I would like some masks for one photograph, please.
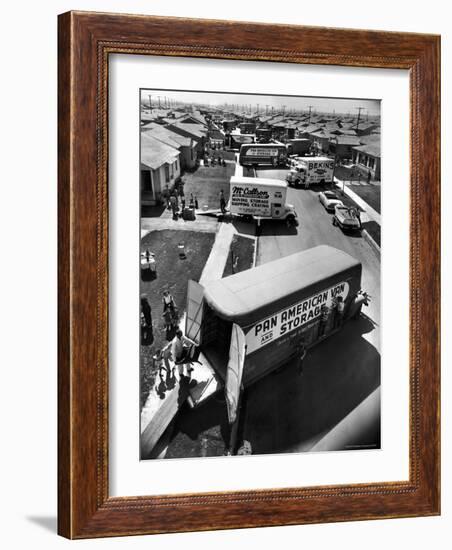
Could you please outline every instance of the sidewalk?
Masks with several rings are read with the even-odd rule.
[[[200,284],[210,281],[221,279],[223,274],[229,253],[234,234],[236,233],[236,229],[232,223],[221,223],[219,230],[216,235],[215,241],[210,254],[203,270],[200,280]]]
[[[196,220],[192,221],[185,221],[181,218],[174,220],[171,216],[142,218],[141,223],[141,238],[151,231],[168,230],[168,229],[175,230],[181,230],[207,232],[216,232],[218,224],[217,218],[203,217],[199,217],[197,212]],[[200,215],[203,212],[199,212]]]

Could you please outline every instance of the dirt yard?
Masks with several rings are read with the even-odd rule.
[[[187,283],[189,279],[199,281],[204,266],[210,253],[215,237],[214,233],[199,232],[191,231],[164,230],[151,232],[142,239],[141,244],[142,252],[147,249],[155,255],[157,269],[155,278],[146,273],[141,274],[140,292],[146,296],[152,309],[153,329],[153,335],[154,339],[151,345],[141,345],[140,378],[141,382],[140,395],[141,408],[142,407],[153,384],[155,375],[152,369],[152,357],[156,349],[163,348],[173,335],[166,333],[162,315],[163,311],[162,296],[164,290],[169,290],[173,297],[180,316],[184,313],[187,294]],[[184,243],[186,259],[182,259],[179,255],[178,243]]]

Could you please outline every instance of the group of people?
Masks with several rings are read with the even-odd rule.
[[[331,307],[328,307],[327,304],[322,304],[320,313],[320,317],[318,325],[317,339],[322,338],[325,334],[328,323],[332,322],[330,330],[334,330],[340,327],[344,320],[345,310],[345,302],[341,295],[334,299]],[[304,360],[307,354],[307,347],[303,338],[298,343],[296,349],[296,356],[298,360],[298,366],[299,374],[303,375],[303,368]],[[332,316],[332,321],[330,321],[330,320]]]
[[[166,202],[166,206],[168,210],[172,210],[173,215],[173,219],[178,219],[179,211],[183,213],[183,212],[187,205],[187,201],[184,190],[184,185],[182,181],[174,188],[170,191],[167,184],[163,194]],[[191,192],[188,202],[188,208],[194,210],[199,208],[198,199]]]
[[[207,148],[206,148],[203,159],[205,166],[214,166],[216,165],[226,167],[226,162],[223,156],[219,154],[215,157],[215,150],[221,150],[223,146],[214,144]]]
[[[173,335],[168,345],[163,348],[157,349],[153,357],[153,362],[154,368],[158,373],[161,381],[168,377],[175,376],[176,365],[179,369],[179,376],[190,378],[193,368],[191,367],[192,361],[190,356],[194,346],[194,342],[185,337],[179,327],[179,314],[174,299],[169,291],[165,290],[162,297],[163,312],[162,315],[164,319],[167,336],[167,340],[169,334]]]
[[[345,309],[345,303],[342,296],[338,296],[333,302],[331,308],[326,305],[327,304],[322,304],[320,314],[320,318],[318,326],[318,338],[319,338],[325,335],[326,328],[330,319],[333,315],[331,329],[335,329],[339,327],[342,323],[344,319]]]
[[[168,377],[174,377],[176,367],[178,367],[180,379],[186,378],[190,379],[193,370],[191,353],[192,353],[194,342],[184,336],[182,330],[177,329],[175,335],[170,344],[161,349],[157,349],[153,357],[154,368],[157,372],[161,381]]]
[[[207,155],[205,155],[204,160],[204,165],[207,166],[214,166],[216,165],[225,167],[226,163],[225,159],[220,156],[219,155],[216,159],[214,155],[213,154],[211,158]]]

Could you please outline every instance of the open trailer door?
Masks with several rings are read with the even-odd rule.
[[[226,385],[225,390],[228,414],[230,425],[236,421],[239,400],[242,382],[243,369],[246,351],[246,342],[244,332],[237,324],[233,323],[232,327],[230,348],[229,355],[229,359],[226,376]]]
[[[185,328],[185,335],[199,346],[201,342],[201,327],[203,314],[204,298],[204,288],[198,283],[192,280],[188,280],[187,299],[186,317]]]
[[[192,369],[192,382],[197,382],[190,384],[188,391],[188,402],[191,407],[195,407],[204,402],[218,391],[222,386],[221,380],[205,356],[201,352],[195,361],[191,365]],[[188,338],[195,342],[196,346],[200,346],[202,338],[201,326],[203,321],[204,299],[204,287],[195,281],[189,280],[187,292],[187,306],[186,311],[185,334]]]

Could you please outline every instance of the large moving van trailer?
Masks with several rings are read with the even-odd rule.
[[[208,282],[203,285],[190,281],[187,300],[186,335],[195,342],[225,386],[227,396],[255,382],[286,363],[295,356],[301,344],[307,349],[340,329],[345,321],[359,314],[363,303],[367,303],[367,296],[361,292],[362,264],[343,251],[323,245],[288,256],[219,280]],[[194,406],[203,400],[202,392],[197,392],[197,397],[191,401]],[[344,305],[339,314],[337,305],[340,301]]]

